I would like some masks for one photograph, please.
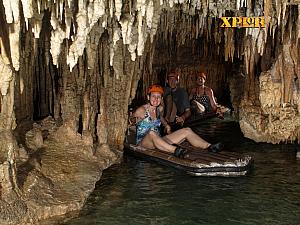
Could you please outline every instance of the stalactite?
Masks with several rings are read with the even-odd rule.
[[[206,25],[205,19],[207,14],[214,11],[208,12],[208,6],[212,3],[206,0],[186,2],[182,1],[162,1],[158,4],[152,1],[138,0],[136,4],[129,2],[129,8],[134,4],[137,14],[130,17],[126,17],[120,23],[122,27],[122,36],[125,44],[130,43],[128,48],[131,52],[131,59],[134,60],[136,59],[134,47],[135,38],[127,38],[135,34],[129,33],[134,31],[133,26],[133,22],[136,16],[138,23],[137,28],[138,32],[137,49],[137,55],[143,54],[145,42],[149,34],[152,41],[157,29],[157,22],[160,17],[160,11],[161,7],[172,7],[174,11],[177,4],[182,5],[181,9],[183,9],[185,20],[186,26],[182,26],[182,33],[188,34],[189,39],[196,37],[202,36],[205,27],[210,29],[211,25],[210,19]],[[25,12],[25,19],[27,20],[33,16],[35,10],[39,12],[44,9],[55,6],[55,14],[58,19],[54,25],[53,38],[52,44],[57,50],[52,50],[54,53],[54,59],[56,59],[60,53],[59,46],[63,41],[62,37],[58,38],[62,33],[61,29],[56,30],[60,25],[64,11],[65,15],[65,19],[66,29],[64,30],[65,38],[70,38],[74,41],[70,46],[67,60],[71,70],[77,62],[78,56],[82,55],[83,49],[86,45],[86,41],[83,37],[88,34],[93,26],[101,17],[106,18],[105,11],[105,0],[97,0],[86,3],[82,0],[78,1],[78,15],[76,15],[76,23],[79,28],[74,36],[70,37],[72,22],[74,19],[71,10],[74,4],[72,0],[51,2],[38,0],[35,6],[32,1],[22,0],[22,4]],[[118,21],[121,15],[122,2],[118,1],[108,1],[111,19],[114,13]],[[285,19],[287,4],[286,0],[282,4],[278,0],[275,2],[277,6],[277,15]],[[272,1],[268,0],[264,0],[264,11],[267,18],[266,27],[269,24],[268,19],[272,12]],[[236,2],[236,8],[246,7],[248,16],[249,11],[253,10],[249,0],[241,0]],[[166,24],[166,29],[165,38],[171,38],[167,33],[172,33],[174,25],[170,26]],[[218,7],[215,17],[225,14],[224,7]],[[218,2],[216,6],[222,6],[232,7],[231,2]],[[198,20],[192,19],[200,8],[202,12]],[[177,35],[180,44],[184,44],[186,39],[181,35]],[[261,35],[258,42],[261,55],[263,48]],[[173,22],[182,15],[177,12],[173,15]],[[36,23],[35,33],[38,38],[38,23]],[[106,27],[106,19],[102,19],[102,26]],[[210,40],[211,31],[209,31],[205,33]],[[164,21],[169,21],[172,17],[168,15]],[[272,21],[273,34],[276,26]],[[86,20],[84,17],[88,17],[89,24],[87,27]],[[146,24],[150,30],[145,28]],[[7,18],[13,17],[8,15]],[[54,63],[57,64],[57,59]],[[5,4],[10,6],[12,4]],[[7,11],[10,12],[9,7]]]
[[[285,20],[287,18],[285,16],[286,14],[287,0],[282,0],[282,20]]]
[[[76,22],[78,26],[77,33],[74,41],[70,47],[69,49],[69,53],[67,58],[67,62],[70,67],[70,71],[76,64],[79,56],[81,56],[85,47],[86,43],[86,37],[89,33],[98,20],[103,14],[104,12],[95,7],[99,5],[89,5],[87,10],[84,3],[80,3],[80,0],[79,2],[79,12],[77,15]],[[92,22],[91,23],[87,23],[88,11],[93,11],[92,15],[94,16],[88,20]],[[102,0],[98,3],[102,6],[103,6]],[[102,7],[99,9],[103,9]]]
[[[42,13],[41,12],[41,1],[39,0],[37,0],[37,4],[38,14]]]
[[[112,0],[108,0],[109,2],[109,15],[112,19],[113,17],[113,13],[114,5],[114,1]]]
[[[152,25],[152,21],[154,14],[153,16],[154,12],[153,2],[154,1],[150,0],[147,6],[146,15],[146,19],[147,25],[151,30]]]
[[[73,0],[67,0],[68,4],[68,6],[70,9],[73,3]]]
[[[143,54],[144,48],[145,36],[143,35],[145,35],[143,23],[143,16],[142,12],[138,12],[137,16],[138,26],[138,36],[137,51],[137,55],[140,56]]]
[[[55,16],[51,15],[51,24],[53,29],[51,32],[51,47],[50,51],[52,56],[53,62],[54,65],[58,65],[58,58],[61,51],[61,45],[66,35],[66,34],[62,29],[59,24],[56,17]]]
[[[26,24],[26,25],[28,29],[28,19],[31,18],[32,18],[33,14],[33,4],[32,0],[21,0],[22,4],[23,11]]]
[[[115,14],[117,18],[118,22],[120,20],[122,5],[122,1],[120,0],[115,0]]]
[[[272,6],[272,0],[264,0],[264,10],[265,26],[267,31],[269,26],[270,20],[270,10]]]
[[[154,14],[152,18],[152,23],[150,33],[150,38],[152,44],[154,37],[155,33],[156,34],[159,22],[160,16],[161,11],[158,8],[158,6],[156,2],[154,2],[153,6],[155,9],[155,10],[153,9]],[[150,8],[151,12],[153,10]],[[149,6],[151,7],[151,5]]]
[[[35,38],[39,38],[41,29],[42,27],[42,21],[44,14],[42,13],[36,16],[34,21],[33,24],[34,24],[33,27],[34,25],[33,30],[35,31],[33,31]]]
[[[278,20],[278,25],[279,27],[281,22],[282,18],[281,20],[281,15],[282,7],[281,0],[275,0],[276,6],[276,10],[277,16],[276,16]]]
[[[20,31],[20,21],[16,22],[18,23],[14,23],[13,27],[9,27],[9,37],[11,53],[11,57],[13,66],[18,72],[20,65],[20,53],[19,49]],[[18,47],[15,47],[16,46]]]
[[[9,0],[3,0],[3,5],[5,9],[5,11],[6,19],[7,23],[13,23],[13,13],[11,5],[11,1]]]
[[[120,40],[120,29],[117,27],[115,27],[112,31],[112,32],[111,36],[113,37],[112,40],[112,46],[110,48],[110,66],[113,66],[114,57],[115,53],[116,47],[117,42]],[[119,78],[118,73],[116,73],[117,79]]]
[[[257,43],[256,43],[258,51],[259,54],[262,55],[263,55],[264,52],[264,48],[267,40],[267,36],[266,32],[262,29],[259,32],[259,34],[257,38]]]

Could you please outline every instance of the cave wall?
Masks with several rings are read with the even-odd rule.
[[[255,77],[253,86],[255,87],[255,95],[250,95],[242,100],[240,108],[241,114],[240,126],[244,132],[245,136],[259,142],[269,142],[274,143],[299,141],[299,72],[299,55],[300,57],[298,43],[293,43],[287,34],[279,46],[280,49],[269,69],[260,73],[259,77]]]
[[[35,28],[30,22],[24,23],[20,30],[20,62],[17,69],[7,66],[8,70],[13,71],[16,76],[10,75],[7,79],[15,79],[14,95],[10,107],[15,106],[15,110],[7,114],[16,113],[16,118],[12,117],[12,122],[16,121],[20,123],[24,120],[38,120],[50,115],[57,119],[62,119],[65,125],[73,130],[90,136],[99,143],[109,143],[121,146],[123,142],[127,118],[127,105],[134,96],[138,79],[144,68],[147,49],[143,56],[138,56],[133,62],[132,58],[135,53],[130,53],[124,45],[123,41],[117,37],[120,33],[119,24],[113,19],[108,21],[100,20],[89,30],[89,36],[85,37],[85,48],[81,56],[78,56],[78,62],[70,69],[70,52],[71,40],[65,39],[59,45],[59,55],[55,55],[56,51],[53,43],[57,30],[51,29],[51,22],[55,21],[47,9],[40,24],[40,32],[37,39],[34,33],[27,31]],[[107,29],[103,28],[102,23],[106,23]],[[4,90],[1,95],[6,96]],[[7,115],[3,111],[1,116]],[[9,130],[14,127],[8,126]],[[137,33],[138,28],[134,27]],[[3,100],[2,105],[7,101]]]

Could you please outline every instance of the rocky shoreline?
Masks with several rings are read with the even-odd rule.
[[[89,135],[81,135],[74,132],[66,126],[55,126],[54,121],[49,118],[38,124],[33,124],[33,128],[26,132],[25,139],[25,146],[20,145],[19,150],[15,156],[17,186],[11,185],[11,188],[1,189],[2,193],[0,207],[0,224],[41,224],[46,220],[58,218],[68,213],[80,210],[83,206],[90,193],[94,190],[96,182],[100,179],[103,170],[114,164],[119,162],[122,156],[122,152],[117,150],[113,151],[105,144],[95,147]],[[2,195],[4,190],[7,195]],[[3,172],[2,177],[6,177]]]

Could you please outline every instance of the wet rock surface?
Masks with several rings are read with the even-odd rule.
[[[100,178],[103,170],[120,160],[121,152],[111,150],[108,145],[103,145],[96,147],[92,146],[90,141],[70,129],[66,126],[57,127],[55,123],[48,118],[48,122],[43,121],[39,124],[33,125],[33,129],[29,130],[26,134],[26,146],[21,148],[19,155],[27,155],[28,161],[22,156],[23,160],[18,160],[17,171],[17,181],[20,192],[15,192],[12,181],[10,187],[5,187],[11,189],[9,196],[0,200],[0,224],[38,224],[47,219],[52,218],[52,219],[80,209],[83,205],[89,194],[93,191],[95,184]],[[0,165],[3,171],[8,171],[9,164],[7,162]],[[42,139],[39,137],[47,130],[47,136]],[[25,147],[29,152],[28,156],[26,153]],[[29,137],[32,139],[28,142]],[[7,184],[8,182],[2,183]]]
[[[294,49],[297,49],[296,46],[287,41],[283,46],[283,51],[279,55],[277,59],[269,70],[261,73],[259,78],[256,82],[256,94],[242,100],[240,107],[240,127],[245,136],[257,142],[267,142],[275,144],[282,142],[293,142],[299,140],[300,134],[299,99],[299,87],[298,78],[296,78],[297,72],[299,72],[292,63],[292,57]]]

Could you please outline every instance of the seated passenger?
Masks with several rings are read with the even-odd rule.
[[[190,93],[189,98],[191,101],[192,107],[197,111],[195,112],[200,113],[217,112],[217,103],[216,103],[213,91],[210,87],[205,86],[206,77],[205,73],[201,72],[196,75],[196,87],[193,88]]]
[[[178,84],[178,76],[176,72],[177,71],[172,70],[167,76],[167,82],[169,86],[165,88],[164,99],[165,97],[165,107],[166,113],[165,117],[167,121],[172,123],[175,122],[182,125],[185,121],[187,119],[191,116],[190,105],[188,97],[186,90],[182,88],[177,86]]]
[[[177,145],[186,140],[193,146],[199,148],[205,149],[212,152],[216,152],[220,151],[223,147],[222,143],[218,143],[213,145],[204,140],[189,128],[183,128],[172,133],[170,127],[166,121],[163,116],[162,96],[164,92],[162,87],[158,85],[153,85],[148,88],[148,103],[139,107],[134,113],[134,117],[136,118],[136,144],[143,147],[150,149],[154,149],[156,148],[162,151],[173,153],[174,156],[181,158],[183,158],[186,150]],[[169,134],[165,136],[161,137],[160,134],[160,127],[161,123],[167,129]]]

